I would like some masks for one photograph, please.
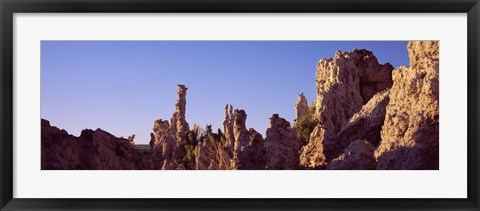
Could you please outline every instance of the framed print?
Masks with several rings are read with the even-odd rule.
[[[478,1],[335,1],[174,1],[5,1],[1,2],[2,89],[1,166],[1,210],[80,209],[91,210],[124,209],[193,210],[197,209],[294,210],[419,209],[478,210],[478,11]]]

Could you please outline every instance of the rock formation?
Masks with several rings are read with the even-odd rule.
[[[171,119],[171,126],[172,124],[171,131],[172,137],[175,137],[176,143],[174,154],[175,159],[182,159],[185,154],[185,149],[181,145],[185,142],[186,136],[189,130],[189,126],[185,119],[186,109],[186,92],[188,88],[183,85],[178,85],[178,90],[177,94],[178,96],[177,102],[175,106],[176,109]]]
[[[176,142],[172,136],[171,137],[170,128],[171,128],[169,122],[166,120],[159,119],[159,120],[154,121],[153,134],[154,139],[149,142],[153,142],[153,146],[154,162],[156,166],[163,166],[167,167],[174,160],[173,153],[174,155],[174,150],[176,146]]]
[[[275,169],[280,170],[287,169],[289,170],[298,169],[299,165],[299,152],[298,142],[295,129],[292,129],[289,122],[282,118],[280,118],[278,114],[274,114],[270,119],[270,128],[268,128],[266,132],[265,145],[265,151],[267,158],[266,165],[266,169]]]
[[[149,159],[148,155],[138,152],[128,140],[123,138],[118,138],[100,129],[94,130],[84,129],[79,137],[68,134],[65,130],[62,130],[50,125],[49,121],[41,119],[41,124],[41,156],[42,160],[41,165],[41,170],[64,170],[69,169],[84,170],[101,170],[105,169],[116,170],[141,169],[150,169],[154,168],[150,162],[144,160]]]
[[[185,168],[180,165],[182,160],[185,155],[185,149],[183,145],[186,140],[187,134],[189,131],[189,126],[185,119],[186,109],[186,92],[188,88],[183,85],[178,85],[178,98],[175,107],[175,111],[171,119],[170,124],[165,120],[159,119],[154,122],[153,133],[153,139],[149,142],[153,143],[153,151],[156,165],[160,165],[164,169],[168,169]],[[163,163],[161,165],[157,162]]]
[[[439,45],[438,41],[410,41],[407,46],[410,59],[410,67],[399,67],[393,71],[393,85],[390,92],[390,101],[387,107],[385,120],[381,133],[381,142],[374,155],[378,160],[378,169],[438,169],[439,167],[439,96]]]
[[[219,134],[214,134],[211,129],[211,125],[207,127],[206,133],[201,137],[203,137],[197,146],[195,150],[196,160],[196,170],[228,170],[232,169],[231,163],[232,163],[227,149],[224,144],[221,140]]]
[[[393,68],[389,63],[380,65],[372,52],[363,49],[359,50],[356,49],[351,52],[345,52],[337,51],[334,58],[323,59],[318,62],[316,75],[317,97],[315,104],[316,108],[316,116],[319,120],[319,126],[311,133],[310,142],[305,147],[301,156],[301,165],[307,168],[317,168],[325,165],[323,158],[324,157],[329,161],[338,156],[346,146],[343,146],[336,136],[349,121],[353,115],[361,110],[363,105],[367,103],[376,93],[386,90],[392,85],[391,76],[391,72]]]
[[[233,152],[235,140],[233,130],[234,121],[233,118],[233,109],[232,105],[228,104],[226,104],[224,112],[225,114],[225,118],[223,123],[224,129],[225,142],[225,146],[227,149],[231,156],[233,156]]]
[[[302,150],[300,158],[300,164],[303,168],[308,169],[322,169],[326,168],[327,163],[327,159],[324,150],[323,141],[325,137],[326,131],[324,126],[319,124],[314,129],[310,136],[309,142]]]
[[[306,98],[303,94],[300,94],[294,106],[295,110],[296,118],[296,120],[298,120],[305,116],[308,112],[308,102]]]
[[[366,140],[358,140],[351,143],[339,157],[333,160],[328,164],[327,169],[330,170],[372,170],[376,169],[376,160],[374,156],[375,147]]]
[[[363,105],[360,111],[354,114],[350,119],[347,124],[343,126],[343,127],[337,135],[337,141],[341,144],[343,148],[346,148],[352,141],[360,139],[368,139],[369,142],[375,146],[378,146],[380,139],[380,132],[385,118],[386,108],[389,101],[389,90],[385,90],[374,95],[367,104]]]
[[[234,169],[243,169],[256,170],[265,168],[265,158],[264,141],[262,135],[256,131],[252,127],[247,131],[246,123],[247,113],[243,110],[235,109],[233,116],[233,132],[235,141],[234,146],[234,154],[233,161],[232,165]]]
[[[310,108],[304,94],[300,94],[294,106],[296,117],[293,129],[288,121],[274,113],[270,119],[270,126],[267,130],[265,139],[254,128],[247,129],[246,123],[247,115],[245,111],[240,109],[233,110],[232,105],[226,104],[224,111],[223,132],[219,128],[217,133],[212,132],[212,126],[208,124],[204,130],[194,123],[192,131],[185,118],[186,112],[186,95],[187,87],[178,84],[178,98],[170,121],[160,119],[154,121],[153,131],[150,135],[150,146],[134,146],[134,135],[126,139],[116,137],[100,129],[94,130],[85,129],[78,138],[69,134],[64,130],[51,126],[49,122],[42,119],[41,143],[42,153],[41,169],[115,169],[216,170],[327,169],[331,170],[344,169],[439,169],[439,43],[435,41],[410,41],[407,47],[410,60],[409,67],[402,66],[395,69],[389,64],[379,64],[372,51],[355,49],[351,52],[336,52],[334,58],[321,59],[317,64],[316,79],[316,97]]]

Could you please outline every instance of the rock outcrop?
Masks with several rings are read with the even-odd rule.
[[[296,120],[298,120],[307,115],[308,111],[308,102],[305,96],[301,93],[298,98],[294,106],[296,116]]]
[[[299,165],[299,151],[298,142],[295,129],[291,128],[289,122],[282,118],[280,118],[278,114],[274,114],[270,119],[270,128],[267,129],[266,134],[265,142],[266,164],[266,169],[270,169],[283,170],[285,169],[290,170],[298,169]]]
[[[378,148],[375,152],[375,156],[378,160],[378,169],[439,169],[439,105],[439,45],[438,41],[410,41],[407,46],[410,59],[410,67],[401,66],[393,71],[393,85],[389,94],[390,101],[387,107],[385,120],[381,133],[381,142]]]
[[[149,158],[147,154],[138,152],[131,143],[126,139],[116,137],[107,132],[100,129],[94,130],[86,129],[82,131],[80,136],[76,137],[69,134],[65,131],[50,125],[49,121],[41,119],[41,145],[42,157],[41,170],[65,170],[70,169],[83,170],[119,170],[142,169],[151,169],[155,167],[144,160]]]
[[[320,60],[317,65],[316,79],[317,91],[317,98],[315,102],[316,110],[316,116],[319,120],[319,126],[312,132],[309,143],[305,147],[301,156],[301,165],[306,168],[319,168],[329,161],[337,157],[343,150],[346,146],[342,145],[336,136],[349,121],[353,115],[361,110],[363,106],[376,94],[387,89],[392,85],[391,74],[393,67],[389,64],[379,64],[372,52],[363,49],[359,50],[356,49],[351,52],[345,52],[337,51],[334,58],[329,58]],[[326,157],[326,161],[322,159]]]
[[[300,166],[305,169],[325,169],[327,165],[327,159],[324,150],[323,141],[325,138],[326,131],[324,126],[319,124],[315,127],[313,131],[310,135],[309,143],[303,147],[302,151],[300,158]]]
[[[375,146],[378,146],[381,138],[380,136],[380,132],[385,118],[386,110],[389,100],[389,89],[384,91],[380,92],[373,96],[368,103],[364,105],[359,112],[355,113],[337,135],[337,141],[341,144],[344,149],[349,146],[352,141],[362,139],[366,139]]]
[[[265,169],[265,158],[264,141],[262,135],[256,131],[252,127],[247,131],[246,123],[247,113],[243,110],[235,109],[233,116],[233,132],[235,141],[234,146],[234,154],[232,164],[233,168],[241,170],[244,169],[254,170]]]
[[[345,149],[344,153],[337,158],[328,163],[327,169],[330,170],[372,170],[376,169],[376,164],[377,166],[376,160],[374,156],[375,147],[366,140],[358,140],[353,142]]]

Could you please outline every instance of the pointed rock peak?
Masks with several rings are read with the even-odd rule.
[[[246,123],[247,114],[246,114],[245,110],[241,109],[235,109],[233,116],[234,118],[234,126],[239,127],[246,127],[245,123]]]
[[[303,93],[301,93],[298,98],[294,106],[296,115],[296,119],[299,119],[306,115],[308,111],[308,102],[306,98]]]
[[[279,117],[279,115],[274,113],[270,119],[270,128],[278,128],[289,129],[290,127],[290,123],[288,121],[283,118]]]
[[[177,84],[177,86],[179,89],[179,91],[186,91],[188,89],[185,85],[181,84]]]

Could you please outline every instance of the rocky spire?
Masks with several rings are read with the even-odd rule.
[[[175,110],[169,124],[168,121],[160,119],[154,122],[153,133],[151,137],[150,145],[152,146],[156,166],[160,167],[163,169],[171,169],[182,168],[178,165],[185,155],[185,150],[182,145],[185,141],[189,130],[189,126],[185,119],[186,109],[186,94],[187,88],[183,85],[178,85],[178,98],[175,106]]]
[[[243,110],[234,109],[233,118],[233,131],[235,143],[234,146],[234,152],[233,161],[232,165],[234,169],[265,169],[264,153],[264,141],[262,135],[253,129],[247,130],[246,123],[247,113]]]
[[[225,105],[225,111],[224,109],[225,116],[223,124],[224,128],[225,143],[225,147],[229,152],[233,152],[233,151],[235,140],[233,132],[233,109],[232,105],[228,104]]]
[[[300,119],[307,114],[308,110],[308,102],[305,96],[301,93],[298,98],[294,106],[296,115],[296,120],[298,120]]]
[[[280,118],[278,114],[273,114],[270,120],[270,128],[267,129],[266,134],[265,142],[266,164],[266,169],[270,169],[285,170],[283,169],[291,170],[298,169],[299,163],[299,149],[298,142],[295,129],[291,128],[290,124],[286,119]]]
[[[188,88],[183,85],[178,84],[178,89],[177,94],[178,96],[177,101],[175,107],[175,111],[173,114],[171,121],[171,125],[173,126],[172,130],[173,134],[176,138],[177,142],[183,142],[189,130],[189,125],[186,121],[185,117],[186,111],[186,92]]]

